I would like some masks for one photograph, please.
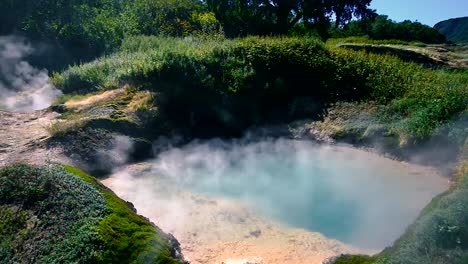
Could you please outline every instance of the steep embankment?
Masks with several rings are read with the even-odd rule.
[[[326,120],[336,104],[347,103],[352,111],[360,102],[373,111],[362,111],[363,122],[349,118],[341,118],[355,123],[358,127],[338,128],[334,136],[338,138],[351,138],[352,143],[369,143],[374,147],[384,147],[384,152],[390,151],[394,156],[407,159],[413,148],[436,138],[450,139],[442,144],[455,147],[452,152],[456,153],[465,136],[457,124],[465,122],[463,112],[466,106],[468,75],[465,69],[454,71],[428,69],[419,64],[406,62],[390,54],[374,54],[370,52],[349,50],[311,39],[291,38],[261,38],[255,37],[233,40],[178,39],[154,37],[138,37],[127,39],[118,52],[86,64],[74,66],[52,78],[55,85],[66,93],[78,96],[83,100],[127,84],[126,93],[111,100],[104,101],[91,108],[74,108],[65,104],[58,107],[64,111],[63,121],[53,128],[54,137],[52,141],[63,138],[68,142],[88,142],[89,129],[102,129],[152,141],[160,136],[181,135],[183,139],[240,136],[248,127],[283,124],[299,119]]]
[[[468,17],[462,17],[460,18],[455,18],[439,22],[433,27],[438,30],[444,35],[446,36],[447,40],[457,43],[468,43]]]
[[[72,167],[55,165],[36,167],[25,165],[14,165],[0,169],[0,243],[0,258],[3,263],[182,263],[178,242],[171,235],[167,235],[143,217],[136,214],[133,206],[122,200],[92,177]]]

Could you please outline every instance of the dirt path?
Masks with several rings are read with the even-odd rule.
[[[59,114],[52,112],[43,110],[29,113],[15,113],[0,111],[0,166],[18,162],[26,162],[34,164],[41,164],[48,160],[55,161],[60,160],[59,149],[47,149],[46,142],[50,136],[47,130],[48,127]]]

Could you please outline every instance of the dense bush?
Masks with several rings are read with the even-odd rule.
[[[204,7],[202,6],[201,2],[192,0],[134,0],[134,3],[131,7],[132,15],[134,15],[139,26],[139,30],[142,34],[147,35],[175,36],[180,37],[195,34],[193,33],[223,34],[221,26],[212,13],[204,11]]]
[[[2,263],[130,263],[179,263],[170,256],[172,255],[168,237],[142,217],[135,214],[127,204],[101,185],[93,178],[73,168],[54,165],[46,167],[34,167],[26,165],[13,165],[0,170],[0,259]]]
[[[59,64],[58,59],[65,60],[61,63],[70,63],[76,61],[86,61],[104,52],[110,53],[119,46],[124,37],[139,34],[173,36],[202,35],[222,35],[222,28],[213,13],[207,12],[199,1],[193,0],[132,0],[128,1],[114,0],[86,0],[64,1],[49,0],[39,1],[30,0],[22,1],[0,1],[0,9],[3,13],[0,17],[0,35],[13,34],[22,34],[35,40],[44,42],[55,50],[53,65]]]
[[[331,33],[333,37],[367,36],[372,39],[377,40],[399,40],[409,42],[416,41],[426,43],[443,43],[446,41],[445,36],[441,34],[438,30],[423,24],[406,20],[402,22],[396,22],[389,19],[384,15],[380,15],[374,20],[362,20],[350,22],[344,28],[334,29]]]
[[[352,37],[340,38],[330,39],[326,42],[328,43],[337,44],[341,43],[360,44],[381,45],[424,45],[423,43],[411,42],[404,41],[402,40],[394,39],[376,40],[367,38],[369,37],[358,36],[354,36]]]
[[[119,52],[87,64],[72,67],[63,73],[54,75],[53,82],[66,93],[86,93],[100,89],[112,89],[126,83],[157,92],[156,103],[159,109],[169,120],[178,121],[179,125],[191,127],[208,125],[232,131],[240,131],[251,125],[269,121],[281,121],[298,118],[320,116],[325,105],[337,101],[348,101],[370,99],[389,106],[386,112],[388,118],[401,121],[393,130],[397,133],[423,138],[428,137],[437,126],[450,119],[454,114],[463,110],[466,104],[468,78],[466,73],[449,73],[426,69],[419,65],[407,63],[388,55],[378,55],[352,51],[334,47],[329,47],[314,39],[290,38],[263,38],[253,37],[235,40],[213,41],[194,38],[183,39],[148,37],[138,37],[125,40]],[[404,106],[412,100],[411,107]],[[302,106],[297,108],[299,101]]]
[[[276,109],[275,115],[284,116],[288,112],[283,110],[299,95],[310,97],[318,107],[333,97],[345,96],[343,89],[332,90],[339,85],[326,84],[326,80],[332,79],[335,66],[323,44],[315,40],[296,39],[250,38],[239,40],[211,41],[202,41],[198,39],[176,39],[142,37],[124,42],[121,52],[85,65],[74,67],[62,74],[53,76],[55,84],[66,92],[89,92],[99,87],[112,88],[126,82],[148,89],[153,90],[159,94],[156,98],[160,110],[182,124],[218,124],[225,127],[242,130],[248,125],[257,123],[264,118],[268,118],[267,114]],[[353,90],[352,98],[357,98],[357,92]]]

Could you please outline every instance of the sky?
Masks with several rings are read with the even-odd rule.
[[[424,24],[431,26],[443,20],[459,17],[468,16],[468,0],[373,0],[371,3],[371,8],[377,10],[377,13],[381,14],[388,15],[390,19],[394,20],[398,22],[408,19],[414,21],[416,20]]]

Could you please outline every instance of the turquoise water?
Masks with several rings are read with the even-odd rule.
[[[263,215],[289,226],[321,233],[328,237],[359,247],[371,249],[380,249],[389,245],[403,233],[405,229],[417,216],[430,199],[447,188],[447,180],[425,169],[384,158],[374,154],[346,147],[322,147],[306,141],[285,140],[268,140],[252,143],[214,141],[194,143],[181,149],[172,149],[160,155],[153,165],[158,174],[174,179],[179,184],[193,191],[214,197],[226,197],[240,200],[247,203]]]

